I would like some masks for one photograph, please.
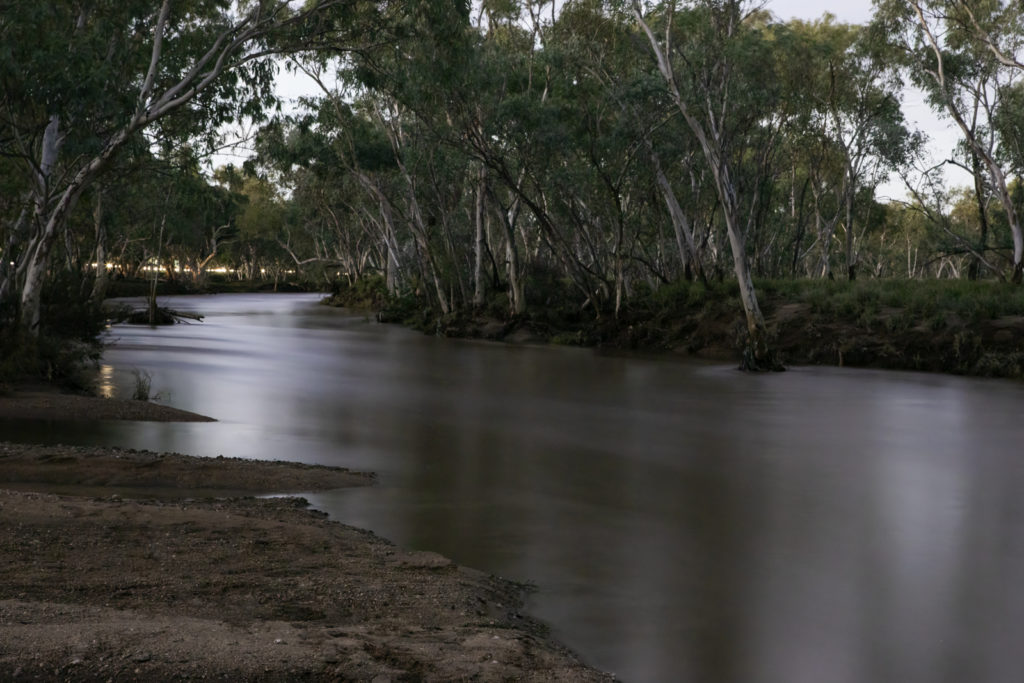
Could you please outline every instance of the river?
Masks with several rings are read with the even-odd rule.
[[[1024,384],[933,375],[830,368],[794,368],[782,374],[750,375],[716,364],[605,355],[590,350],[505,345],[434,338],[319,305],[315,295],[220,295],[165,299],[161,304],[205,314],[205,323],[159,328],[117,326],[103,360],[103,384],[113,395],[131,395],[134,369],[147,371],[162,403],[216,417],[219,423],[0,423],[5,438],[321,463],[379,472],[377,487],[306,495],[335,519],[374,531],[404,546],[438,551],[457,562],[537,586],[526,608],[589,663],[631,682],[664,681],[787,683],[1021,681],[1020,648],[1024,628]]]

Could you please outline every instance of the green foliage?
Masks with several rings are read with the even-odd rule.
[[[83,283],[77,274],[64,272],[48,284],[43,295],[43,304],[47,314],[43,318],[44,323],[38,335],[31,335],[16,323],[17,308],[10,301],[0,304],[0,384],[46,381],[73,390],[82,391],[91,390],[95,366],[101,351],[99,336],[105,325],[105,315],[85,302],[78,296]]]
[[[384,278],[379,275],[369,275],[358,279],[351,283],[344,281],[334,282],[331,295],[324,302],[333,306],[338,306],[360,310],[370,310],[377,311],[387,308],[392,300],[387,291]]]
[[[99,226],[121,271],[111,293],[125,293],[155,255],[190,267],[226,265],[231,274],[212,276],[207,286],[219,290],[294,282],[310,288],[333,287],[335,303],[382,310],[382,319],[406,321],[432,332],[470,328],[469,309],[562,343],[604,343],[660,348],[734,337],[739,285],[725,276],[738,260],[748,259],[767,315],[794,303],[817,319],[868,331],[954,333],[958,320],[977,323],[1020,312],[1018,292],[995,283],[903,282],[897,278],[996,277],[1012,252],[1012,209],[1024,207],[1024,190],[1017,179],[1005,183],[1013,202],[999,204],[991,174],[962,146],[956,158],[980,176],[976,188],[961,192],[934,185],[905,203],[880,203],[874,190],[892,169],[908,170],[921,140],[908,129],[898,101],[905,77],[925,86],[937,105],[941,93],[928,82],[935,58],[906,3],[880,0],[874,23],[863,28],[834,21],[783,22],[745,2],[643,3],[657,37],[671,33],[678,100],[662,76],[628,2],[488,0],[472,8],[464,0],[378,3],[358,0],[265,35],[249,48],[287,51],[330,91],[305,101],[306,110],[269,120],[268,87],[276,65],[255,57],[213,82],[190,104],[132,135],[109,161],[102,185],[85,188],[50,261],[57,276],[46,294],[45,333],[85,340],[96,334],[87,309],[68,304],[87,297]],[[36,226],[18,220],[33,198],[41,132],[56,115],[65,138],[55,177],[73,177],[76,163],[95,154],[135,111],[149,61],[157,4],[102,1],[77,5],[13,4],[0,15],[0,249],[0,285],[9,260],[21,262]],[[1019,74],[1000,66],[975,30],[963,23],[962,3],[928,0],[921,7],[942,32],[945,66],[957,104],[980,106],[977,130],[1005,170],[1023,171]],[[231,20],[235,5],[224,0],[174,2],[164,54],[155,75],[156,93],[177,82]],[[205,177],[199,160],[222,124],[242,114],[262,123],[254,160]],[[982,2],[976,18],[1012,55],[1023,42],[1019,7]],[[679,101],[716,137],[709,160]],[[203,286],[168,269],[160,274],[160,292]],[[841,274],[860,264],[861,281],[804,280]],[[970,100],[976,87],[995,78],[991,102]],[[955,353],[978,361],[975,342],[963,336]],[[680,224],[691,232],[700,272],[689,259]],[[744,248],[731,251],[726,217],[742,236]],[[478,220],[483,236],[479,271],[474,257]],[[359,34],[373,39],[351,52],[347,40]],[[4,323],[18,317],[10,297]]]
[[[650,301],[656,308],[661,309],[686,311],[702,306],[709,298],[709,288],[700,282],[681,280],[674,283],[662,286],[650,293]]]
[[[0,331],[0,385],[16,385],[20,383],[44,381],[76,391],[87,391],[92,389],[96,363],[101,349],[98,343],[54,336],[50,333],[42,333],[37,336],[29,335],[18,326],[4,326]]]
[[[436,330],[439,320],[437,313],[428,306],[425,306],[421,298],[411,294],[405,294],[390,299],[386,305],[377,313],[378,322],[391,323],[399,323],[426,332],[432,332]]]

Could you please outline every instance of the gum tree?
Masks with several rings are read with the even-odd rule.
[[[769,344],[769,334],[756,294],[747,253],[746,238],[757,213],[745,205],[751,196],[742,196],[738,184],[738,158],[743,153],[743,126],[750,127],[760,116],[770,120],[774,112],[775,96],[762,70],[752,66],[770,63],[759,24],[762,17],[739,0],[699,0],[681,7],[675,0],[662,4],[655,18],[662,30],[659,37],[639,0],[632,0],[632,11],[647,39],[670,96],[702,150],[719,200],[746,320],[747,339],[743,367],[749,370],[777,369],[779,364]]]
[[[1020,15],[1015,6],[977,0],[883,0],[879,5],[872,28],[901,51],[903,64],[916,84],[927,92],[933,108],[951,119],[959,129],[978,174],[983,168],[1006,215],[1013,241],[1011,280],[1019,285],[1024,277],[1024,235],[1018,209],[1011,195],[1009,180],[999,147],[1001,142],[993,133],[993,124],[1008,92],[1012,92],[1024,71],[1015,58],[1024,45],[1024,33],[1020,29]]]
[[[96,0],[92,2],[10,3],[0,16],[0,122],[0,152],[19,161],[25,179],[17,218],[8,225],[4,261],[17,263],[2,274],[0,297],[17,296],[19,324],[33,336],[39,332],[42,293],[54,248],[68,231],[68,219],[80,198],[130,142],[142,136],[151,141],[172,119],[194,131],[213,131],[221,123],[247,115],[257,115],[269,103],[274,68],[269,56],[321,43],[344,49],[364,38],[377,3],[354,0],[311,0],[296,10],[288,0],[165,0],[158,4],[137,0]]]

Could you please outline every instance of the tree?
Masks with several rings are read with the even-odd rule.
[[[774,96],[764,88],[764,74],[749,68],[754,61],[763,61],[765,46],[762,42],[756,15],[747,12],[741,0],[700,0],[692,6],[679,10],[675,1],[665,4],[661,19],[664,23],[664,38],[657,37],[643,12],[639,0],[633,0],[633,12],[646,36],[672,99],[704,154],[721,207],[745,314],[748,340],[744,358],[744,368],[752,370],[777,369],[779,364],[770,348],[766,324],[757,299],[746,250],[746,231],[751,227],[754,212],[750,211],[745,225],[742,217],[744,200],[737,188],[735,155],[741,138],[736,134],[736,112],[748,106],[745,124],[764,116],[771,117]]]
[[[366,24],[356,20],[360,13],[372,12],[375,3],[313,0],[297,11],[288,0],[261,0],[235,5],[228,0],[192,0],[178,4],[165,0],[157,6],[141,0],[101,0],[91,3],[17,3],[5,8],[0,23],[5,50],[0,51],[0,104],[3,114],[2,152],[18,157],[24,171],[25,218],[8,233],[12,238],[4,257],[17,260],[16,268],[6,273],[0,292],[18,294],[20,323],[31,334],[39,333],[40,299],[54,246],[66,232],[70,215],[82,194],[101,176],[117,154],[139,135],[156,131],[158,125],[200,125],[210,132],[220,123],[240,115],[257,113],[267,104],[274,67],[267,57],[330,40],[340,50],[365,37]]]
[[[926,91],[933,106],[953,120],[960,130],[971,156],[986,172],[1008,220],[1013,240],[1012,282],[1020,284],[1024,278],[1024,236],[1018,211],[1011,197],[1008,178],[997,149],[998,139],[990,133],[1004,94],[1012,90],[1023,70],[1013,61],[1024,35],[1020,32],[1018,11],[1012,6],[963,0],[910,0],[906,3],[886,0],[880,4],[873,28],[900,48],[904,56],[903,63],[916,83]],[[980,125],[975,123],[973,117],[979,114],[985,118]],[[1002,26],[998,33],[984,27]]]
[[[856,278],[857,262],[854,201],[862,186],[872,189],[894,168],[905,162],[919,143],[919,138],[910,134],[905,125],[899,101],[895,94],[900,88],[893,69],[889,65],[887,52],[872,40],[872,34],[861,27],[834,26],[826,19],[821,28],[827,33],[823,38],[826,56],[823,64],[827,78],[822,110],[825,133],[841,152],[844,163],[844,177],[841,194],[844,218],[847,274],[850,281]]]

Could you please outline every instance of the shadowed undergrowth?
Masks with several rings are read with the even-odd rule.
[[[823,364],[922,370],[994,377],[1024,378],[1024,288],[998,282],[878,280],[857,281],[775,280],[758,282],[758,295],[776,347],[787,364]],[[495,294],[479,311],[461,310],[443,316],[412,296],[393,300],[361,296],[370,303],[385,301],[378,317],[385,322],[397,322],[429,333],[447,336],[599,347],[608,349],[674,353],[723,360],[737,360],[746,338],[737,285],[731,282],[706,284],[681,281],[653,290],[645,286],[637,287],[618,313],[579,306],[578,297],[563,284],[549,281],[534,284],[526,314],[509,316],[505,294]]]

